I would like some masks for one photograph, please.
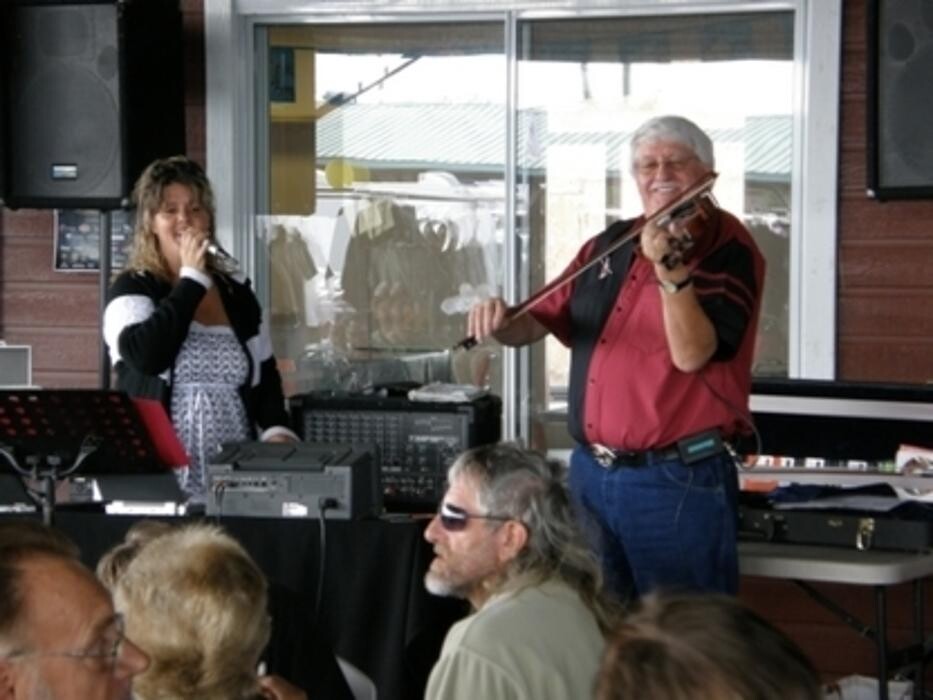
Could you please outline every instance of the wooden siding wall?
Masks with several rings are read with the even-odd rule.
[[[842,63],[839,199],[838,327],[837,376],[844,380],[933,382],[933,276],[924,273],[933,265],[933,200],[879,202],[867,196],[867,71],[868,65],[866,0],[845,0]],[[826,681],[856,673],[875,676],[875,648],[872,642],[844,623],[791,582],[747,577],[741,581],[740,597],[790,635],[809,654]],[[815,588],[869,626],[874,626],[874,591],[871,587],[815,583]],[[894,646],[904,646],[912,642],[912,588],[906,584],[890,588],[888,595],[889,632]],[[933,627],[933,596],[929,579],[926,585],[926,627]]]
[[[18,210],[0,209],[0,339],[10,344],[27,344],[33,347],[33,377],[36,384],[48,388],[93,388],[100,385],[100,369],[101,348],[99,314],[99,275],[93,272],[58,272],[53,269],[53,212],[49,210]],[[203,41],[204,33],[203,0],[181,0],[185,38],[185,82],[186,140],[188,155],[205,164],[205,78]]]
[[[933,200],[879,202],[867,197],[866,145],[868,137],[866,118],[868,62],[866,0],[845,0],[842,65],[839,200],[839,265],[837,377],[847,380],[933,382],[933,276],[929,272],[933,263]]]
[[[879,203],[866,197],[866,31],[865,0],[846,0],[841,105],[839,216],[839,276],[838,377],[849,380],[926,382],[933,379],[933,240],[933,201]],[[11,343],[28,343],[34,347],[35,382],[47,387],[95,387],[99,381],[98,275],[52,272],[52,212],[3,210],[0,216],[0,337]],[[742,583],[742,598],[791,634],[814,659],[827,678],[858,672],[872,674],[874,667],[873,647],[789,583],[747,578]],[[204,116],[203,0],[182,0],[186,30],[186,101],[188,154],[205,162]],[[869,623],[873,621],[870,589],[833,585],[821,589]],[[893,589],[889,602],[895,641],[908,641],[910,589],[904,585]],[[933,611],[933,600],[927,600],[927,611]]]

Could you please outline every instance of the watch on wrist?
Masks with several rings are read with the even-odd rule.
[[[684,280],[677,282],[669,280],[658,278],[658,283],[664,292],[670,294],[675,294],[691,284],[693,280],[691,276],[687,276]]]

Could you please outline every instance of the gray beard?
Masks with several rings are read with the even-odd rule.
[[[465,598],[465,592],[459,587],[454,586],[448,581],[436,575],[429,570],[425,575],[425,586],[427,591],[434,595],[448,597]]]

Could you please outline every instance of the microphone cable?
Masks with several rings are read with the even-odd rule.
[[[223,517],[223,503],[228,483],[226,480],[221,479],[216,481],[212,487],[213,494],[216,506],[216,512],[214,515],[213,520],[215,524],[220,525]]]
[[[700,371],[699,378],[714,397],[726,406],[738,420],[742,424],[750,428],[754,438],[755,444],[755,450],[754,454],[759,455],[762,453],[762,441],[761,436],[751,416],[751,411],[749,407],[748,412],[743,411],[719,392],[707,379],[704,372]],[[727,447],[738,468],[746,471],[752,469],[754,465],[747,465],[740,457],[738,453],[733,446],[726,442]]]
[[[316,594],[314,609],[314,625],[319,624],[319,619],[323,596],[323,591],[325,580],[326,558],[326,510],[337,508],[339,504],[335,498],[331,497],[321,496],[318,500],[319,544],[319,563]]]

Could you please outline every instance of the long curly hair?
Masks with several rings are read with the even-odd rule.
[[[215,209],[213,190],[204,169],[198,163],[183,155],[178,155],[153,161],[148,165],[136,182],[133,193],[133,201],[136,208],[136,216],[133,245],[127,266],[131,270],[150,273],[170,282],[174,277],[160,249],[158,239],[152,227],[153,218],[161,207],[165,188],[173,184],[180,184],[189,187],[210,216],[209,235],[214,239]],[[228,262],[209,255],[206,265],[209,273],[228,273],[232,271]]]

